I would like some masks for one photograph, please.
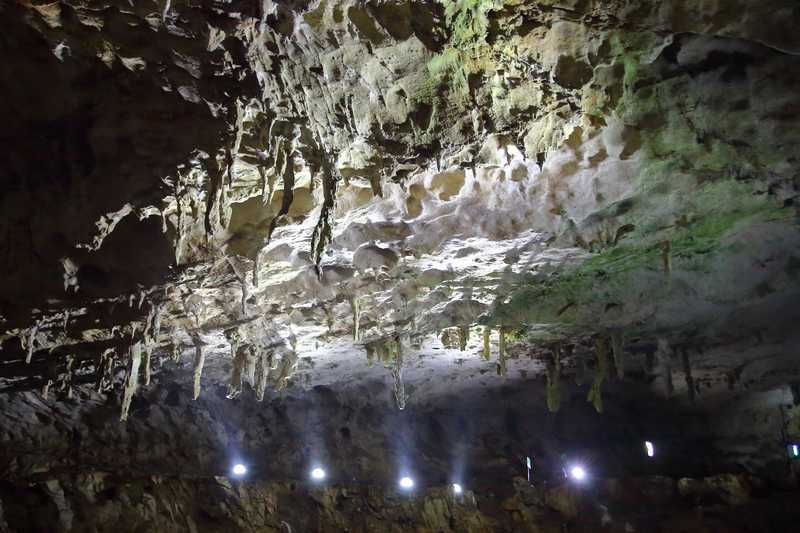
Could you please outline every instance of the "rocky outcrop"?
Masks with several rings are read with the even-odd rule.
[[[6,487],[0,488],[0,493],[6,502],[5,514],[6,525],[16,531],[34,530],[38,527],[53,531],[128,531],[151,530],[176,532],[209,531],[416,531],[422,533],[440,531],[560,531],[564,528],[599,531],[647,531],[654,527],[681,528],[703,531],[721,528],[731,531],[765,530],[764,525],[786,531],[798,514],[784,497],[771,500],[739,501],[730,506],[719,506],[705,516],[688,507],[686,500],[674,491],[674,481],[654,478],[633,480],[624,486],[629,491],[635,487],[673,487],[656,500],[670,511],[669,515],[648,510],[654,500],[646,494],[621,491],[617,479],[607,483],[618,488],[610,492],[604,488],[585,490],[565,485],[545,489],[527,486],[523,481],[502,500],[478,497],[470,491],[455,496],[450,488],[438,487],[407,494],[372,486],[323,488],[283,483],[244,483],[222,477],[195,480],[158,477],[121,479],[110,473],[90,472],[73,478],[53,479],[20,489],[11,497]],[[704,485],[710,481],[686,479],[679,483]],[[24,502],[38,503],[38,511],[32,514]],[[727,497],[726,488],[709,490]],[[769,512],[769,522],[759,518]]]

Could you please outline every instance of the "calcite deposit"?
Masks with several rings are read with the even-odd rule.
[[[0,109],[4,162],[0,169],[0,531],[657,531],[790,531],[798,466],[790,446],[800,440],[800,230],[800,6],[794,0],[51,0],[0,1]],[[581,459],[593,472],[584,486],[564,479],[566,464]],[[311,485],[307,472],[320,462],[332,473],[323,485]],[[415,475],[415,491],[397,490],[399,475]],[[249,466],[245,480],[229,477],[236,460]],[[657,458],[644,456],[643,440],[656,442]],[[527,482],[527,457],[534,457],[533,486]],[[449,487],[456,481],[469,490],[457,498]]]

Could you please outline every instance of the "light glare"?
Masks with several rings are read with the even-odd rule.
[[[454,494],[458,495],[462,494],[463,490],[460,484],[456,483],[455,482],[452,486],[452,487]]]
[[[795,457],[798,457],[800,454],[800,448],[797,444],[793,444],[795,445],[792,445],[792,452]]]
[[[235,465],[234,464],[232,471],[232,473],[236,476],[242,476],[246,474],[247,470],[247,469],[244,464],[239,463]]]
[[[571,477],[577,481],[583,481],[586,477],[586,472],[584,468],[580,465],[576,465],[570,469],[570,473]]]
[[[414,484],[414,482],[411,478],[406,476],[407,477],[403,477],[400,481],[400,485],[402,488],[407,490],[413,488]]]
[[[648,457],[654,457],[655,452],[653,443],[650,441],[645,441],[646,452]]]
[[[311,475],[312,479],[316,480],[320,480],[324,479],[326,475],[325,471],[321,468],[320,467],[316,467],[311,471]]]

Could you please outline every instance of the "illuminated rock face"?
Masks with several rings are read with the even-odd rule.
[[[363,481],[391,483],[404,453],[429,458],[434,485],[448,486],[448,444],[391,446],[408,438],[377,420],[423,432],[415,417],[449,427],[449,410],[475,409],[482,442],[461,442],[477,478],[504,479],[517,474],[517,455],[567,444],[526,436],[539,425],[567,440],[589,438],[562,428],[576,423],[628,437],[634,452],[660,425],[644,424],[656,407],[713,461],[669,465],[669,476],[716,474],[741,468],[770,479],[786,477],[784,439],[799,439],[796,332],[800,291],[797,218],[800,140],[800,11],[790,0],[712,2],[449,0],[432,1],[132,2],[111,0],[101,6],[88,2],[20,2],[0,6],[6,26],[0,46],[4,143],[0,229],[0,398],[4,406],[0,440],[7,449],[33,450],[27,459],[3,452],[0,471],[15,481],[70,465],[74,472],[94,471],[93,458],[64,445],[79,434],[80,449],[102,449],[105,470],[127,454],[136,472],[191,471],[228,463],[229,443],[252,451],[267,443],[280,450],[274,472],[282,480],[306,469],[308,434],[247,430],[254,420],[270,429],[300,416],[320,424],[319,443],[344,438],[342,429],[361,445],[332,452],[331,459]],[[59,481],[44,491],[67,522]],[[693,495],[739,481],[682,484]],[[328,390],[337,408],[310,409]],[[518,399],[510,412],[502,399],[506,393]],[[351,409],[364,414],[360,422],[347,421]],[[524,426],[494,423],[528,417]],[[53,448],[72,458],[52,460]]]

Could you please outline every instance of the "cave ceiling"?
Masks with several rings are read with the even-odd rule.
[[[800,138],[800,14],[793,1],[711,2],[457,0],[453,1],[35,1],[0,3],[3,152],[0,234],[0,391],[35,391],[56,402],[86,390],[109,395],[124,422],[141,392],[183,382],[197,399],[221,389],[232,402],[255,402],[321,386],[344,390],[371,379],[385,384],[372,392],[398,407],[515,380],[533,380],[550,410],[558,410],[558,381],[563,374],[596,370],[587,399],[602,412],[604,381],[624,378],[687,402],[721,400],[746,388],[769,389],[800,373],[793,350],[800,311],[800,234],[797,230]]]

